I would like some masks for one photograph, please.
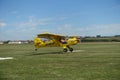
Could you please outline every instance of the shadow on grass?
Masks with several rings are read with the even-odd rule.
[[[57,52],[39,52],[35,51],[30,54],[31,55],[44,55],[57,54],[64,54],[64,52],[59,52],[61,51]]]

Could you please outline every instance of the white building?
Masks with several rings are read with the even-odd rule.
[[[0,44],[4,44],[4,42],[0,42]]]
[[[21,44],[23,42],[19,41],[12,41],[8,42],[8,44]]]

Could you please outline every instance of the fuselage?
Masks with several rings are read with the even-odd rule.
[[[62,43],[60,39],[54,39],[54,38],[46,40],[42,40],[41,38],[37,37],[35,37],[34,40],[34,46],[37,48],[46,47],[44,46],[57,47],[59,46],[65,48],[67,46],[72,45],[76,45],[78,43],[77,38],[74,37],[72,38],[65,39],[64,43],[63,41]]]

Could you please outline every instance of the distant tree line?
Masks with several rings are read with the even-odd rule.
[[[29,44],[34,42],[31,40],[8,40],[6,41],[2,41],[4,45],[5,44],[9,44],[11,42],[21,42],[22,44],[26,43],[30,43]]]
[[[120,35],[110,36],[104,36],[98,35],[95,37],[88,36],[82,37],[81,38],[81,42],[120,42]]]

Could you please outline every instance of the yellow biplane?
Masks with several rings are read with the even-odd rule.
[[[75,45],[80,41],[75,37],[70,37],[68,38],[64,36],[55,34],[43,33],[44,34],[39,34],[34,38],[34,42],[35,50],[37,50],[39,48],[48,46],[46,47],[50,46],[48,47],[59,47],[59,46],[63,48],[63,52],[67,52],[69,50],[71,53],[73,50],[74,49],[69,46],[71,45]]]

